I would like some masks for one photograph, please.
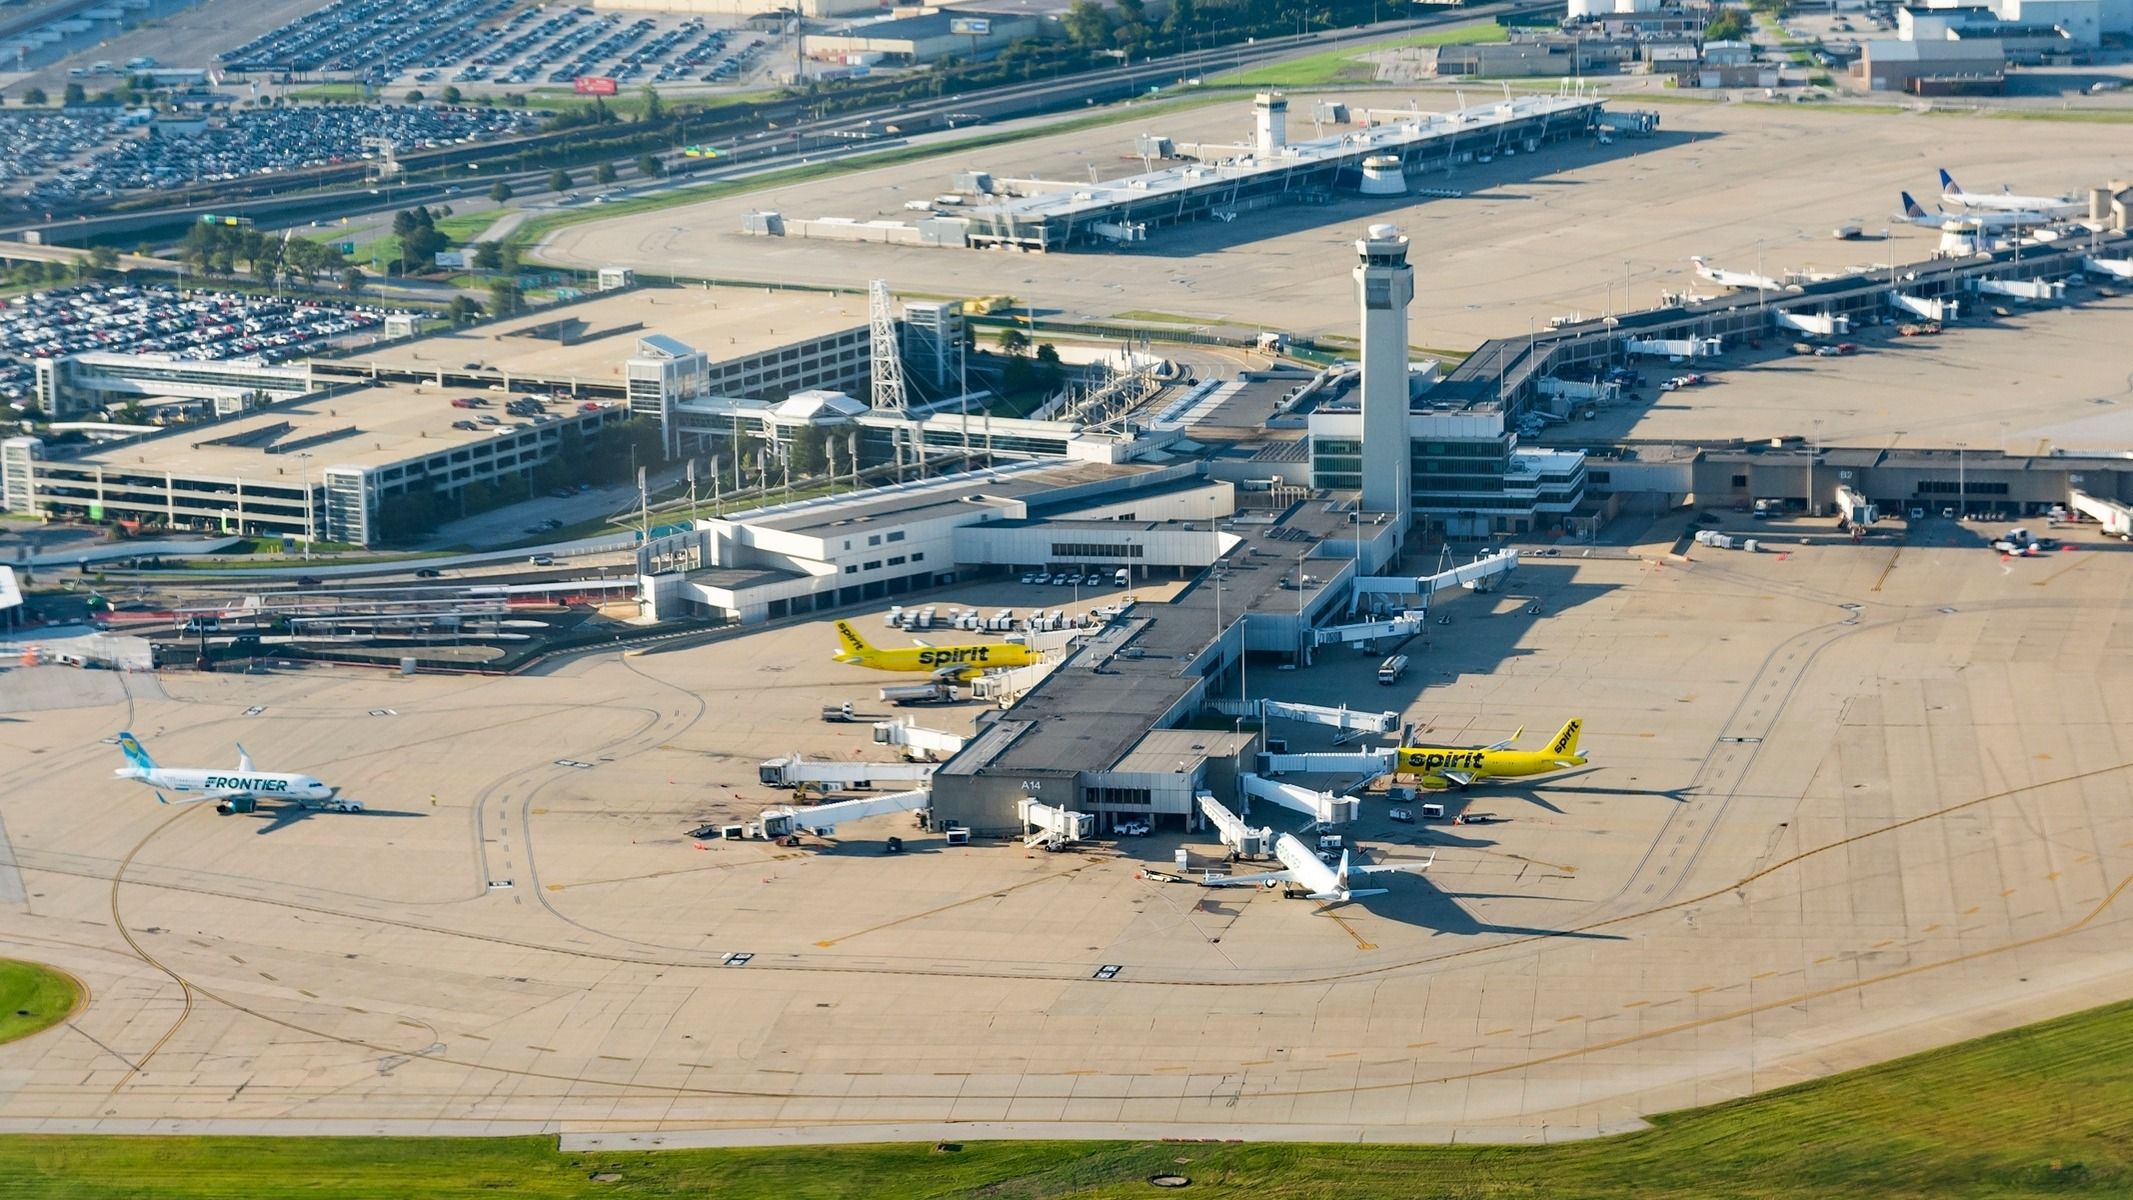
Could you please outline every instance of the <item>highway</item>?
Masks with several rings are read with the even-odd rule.
[[[994,121],[1112,103],[1208,74],[1314,54],[1356,43],[1378,41],[1407,32],[1558,8],[1558,3],[1506,3],[1451,8],[1418,18],[1387,21],[1357,28],[1306,33],[1160,57],[1140,63],[949,95],[915,103],[891,102],[830,117],[804,118],[769,137],[767,129],[741,140],[705,139],[723,150],[718,160],[689,159],[674,151],[661,156],[679,170],[659,188],[740,178],[768,163],[859,153],[880,148],[885,140],[859,140],[850,136],[877,121],[924,125],[952,114],[972,114]],[[321,191],[248,199],[212,199],[160,209],[0,228],[0,237],[20,238],[33,229],[46,241],[86,242],[92,239],[177,227],[209,212],[247,216],[262,224],[299,224],[323,215],[352,216],[438,202],[461,192],[467,179],[376,187],[363,183]],[[521,172],[484,172],[478,180],[485,187],[501,180],[522,192],[543,190],[549,167]],[[793,100],[780,107],[760,107],[757,114],[771,126],[805,111],[809,102]],[[490,155],[509,152],[514,142],[498,142],[477,148]]]

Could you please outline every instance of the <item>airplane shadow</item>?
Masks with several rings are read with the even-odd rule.
[[[258,835],[270,834],[316,816],[330,816],[338,818],[386,817],[391,818],[414,818],[430,816],[425,812],[369,808],[353,813],[332,812],[325,809],[296,806],[289,806],[267,811],[257,811],[244,815],[267,822],[254,831]]]

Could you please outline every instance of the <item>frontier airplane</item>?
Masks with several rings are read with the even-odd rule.
[[[153,788],[160,803],[172,804],[165,791],[177,794],[179,804],[211,800],[277,800],[315,807],[331,804],[340,791],[309,775],[258,771],[242,746],[238,746],[238,766],[234,769],[160,768],[131,731],[118,734],[118,743],[129,766],[115,770],[116,778],[135,781]],[[339,803],[357,807],[352,800]]]
[[[903,672],[929,672],[937,679],[952,682],[966,681],[992,670],[1032,665],[1040,661],[1040,655],[1023,644],[1007,642],[948,646],[937,646],[921,641],[913,648],[879,648],[867,642],[848,622],[840,621],[835,624],[843,648],[832,656],[835,662],[879,670]]]
[[[1559,731],[1544,750],[1511,750],[1523,728],[1504,741],[1478,748],[1400,747],[1396,752],[1396,771],[1418,775],[1424,788],[1441,789],[1455,786],[1463,790],[1476,782],[1540,775],[1585,765],[1588,760],[1578,749],[1582,718],[1572,718]]]
[[[1343,904],[1358,897],[1386,893],[1386,888],[1356,888],[1351,885],[1354,877],[1397,872],[1415,872],[1427,869],[1434,859],[1418,863],[1353,866],[1345,849],[1336,865],[1330,867],[1293,834],[1283,834],[1276,842],[1275,855],[1286,869],[1269,873],[1206,879],[1202,886],[1227,887],[1262,885],[1270,889],[1285,882],[1305,887],[1307,898]]]

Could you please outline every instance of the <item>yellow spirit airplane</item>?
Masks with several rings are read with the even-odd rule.
[[[835,623],[843,649],[832,656],[836,662],[879,670],[906,672],[929,672],[937,679],[952,682],[966,681],[991,670],[1031,665],[1040,661],[1040,656],[1026,645],[1008,642],[937,647],[921,641],[913,648],[882,648],[871,645],[845,620]]]
[[[1566,723],[1546,748],[1539,750],[1516,750],[1510,748],[1524,728],[1502,742],[1479,748],[1401,747],[1396,751],[1397,772],[1419,775],[1422,786],[1436,790],[1456,786],[1462,790],[1479,781],[1539,775],[1585,765],[1588,759],[1577,750],[1583,719],[1575,717]]]

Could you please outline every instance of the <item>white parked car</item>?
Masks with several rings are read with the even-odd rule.
[[[1130,820],[1119,823],[1116,829],[1116,833],[1121,836],[1146,836],[1152,832],[1151,826],[1146,822],[1138,820]]]

